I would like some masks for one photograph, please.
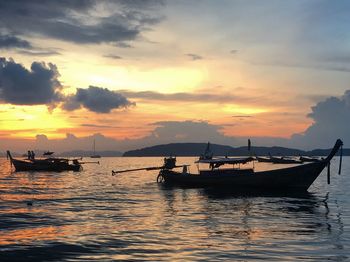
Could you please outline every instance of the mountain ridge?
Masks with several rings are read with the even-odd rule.
[[[139,149],[126,151],[122,156],[127,157],[165,156],[197,156],[202,155],[205,150],[207,143],[170,143],[168,144],[164,144],[141,148]],[[331,148],[327,149],[323,149],[303,150],[291,148],[275,146],[270,147],[260,146],[262,147],[252,146],[251,151],[253,155],[259,155],[263,156],[271,154],[277,156],[298,156],[302,155],[307,156],[326,156],[330,152]],[[219,156],[239,156],[250,155],[250,153],[247,146],[238,147],[234,147],[225,145],[215,144],[210,145],[212,151],[214,155]],[[350,149],[343,149],[343,155],[350,156]]]

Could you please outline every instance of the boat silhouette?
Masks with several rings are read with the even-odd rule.
[[[227,157],[206,159],[202,157],[194,163],[199,164],[210,164],[208,169],[199,170],[199,174],[196,174],[188,172],[188,165],[176,165],[176,157],[164,158],[164,164],[160,167],[155,167],[141,168],[132,170],[112,171],[113,175],[126,172],[141,170],[160,170],[156,181],[168,186],[191,187],[214,188],[228,188],[242,192],[250,192],[254,191],[263,192],[279,191],[290,192],[306,192],[326,166],[328,171],[327,176],[327,182],[330,183],[330,162],[340,148],[341,155],[342,157],[342,147],[343,143],[339,138],[335,144],[328,157],[317,162],[313,162],[304,164],[299,161],[292,166],[272,170],[256,171],[252,168],[240,168],[240,165],[257,160],[253,157],[237,158],[231,158]],[[229,168],[219,168],[225,165],[229,165],[234,166]],[[340,175],[341,165],[342,161],[340,157],[339,173]],[[175,169],[181,167],[183,171],[175,171]]]
[[[10,152],[11,151],[7,151],[7,156],[10,160],[11,165],[13,165],[16,171],[52,171],[56,172],[67,171],[80,171],[82,167],[78,159],[57,158],[53,158],[35,159],[33,151],[27,151],[31,152],[26,160],[21,160],[13,158]]]

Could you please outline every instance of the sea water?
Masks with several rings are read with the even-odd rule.
[[[203,189],[166,188],[156,183],[157,171],[127,173],[111,176],[111,169],[117,170],[162,165],[162,158],[120,158],[99,158],[100,165],[86,164],[82,172],[11,172],[9,161],[4,158],[0,158],[0,261],[110,261],[115,260],[148,261],[216,261],[220,260],[243,261],[265,260],[270,261],[350,261],[350,157],[343,158],[343,174],[337,175],[338,159],[332,161],[331,185],[327,185],[326,169],[311,187],[308,194],[294,195],[238,195]],[[178,158],[178,164],[193,163],[194,158]]]

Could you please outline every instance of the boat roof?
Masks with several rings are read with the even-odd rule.
[[[200,159],[194,162],[197,163],[202,163],[215,164],[217,163],[222,165],[225,164],[244,164],[246,163],[254,160],[254,158],[253,157],[237,158],[233,158],[224,157],[220,158],[204,159]]]

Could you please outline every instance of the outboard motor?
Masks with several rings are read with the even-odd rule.
[[[170,170],[174,168],[176,165],[176,157],[167,157],[169,158],[164,158],[164,163],[163,168],[166,169]]]

